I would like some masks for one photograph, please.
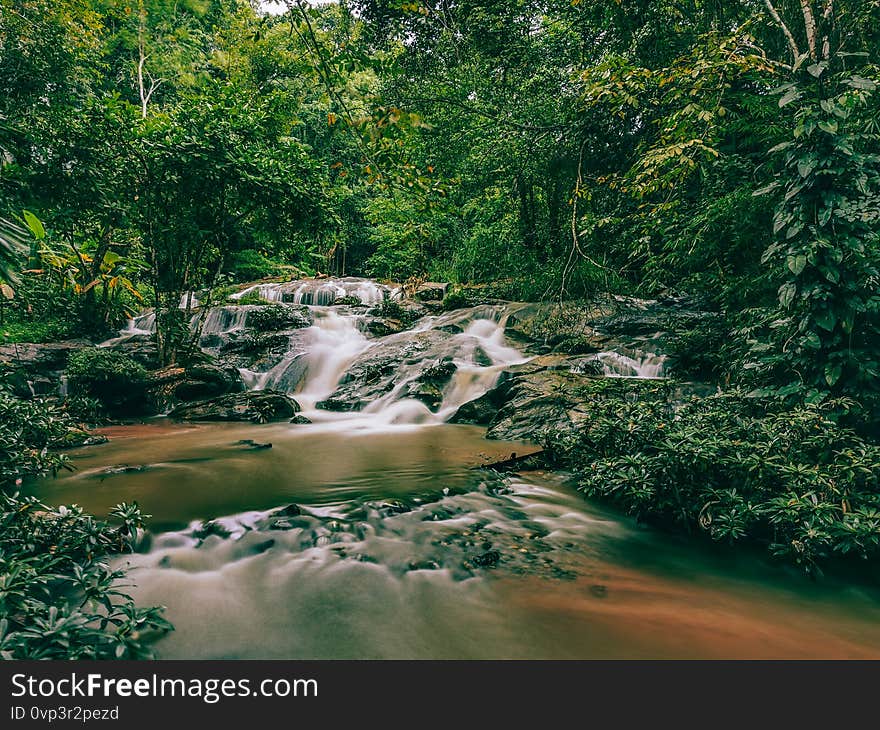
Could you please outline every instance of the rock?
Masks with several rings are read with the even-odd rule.
[[[179,400],[184,401],[202,400],[212,398],[232,392],[240,392],[245,389],[239,371],[233,367],[221,367],[214,365],[202,364],[189,367],[185,372],[186,379],[174,388],[174,397]]]
[[[214,521],[208,521],[201,525],[192,532],[193,537],[201,541],[205,540],[208,536],[217,536],[224,539],[230,536],[231,532],[221,524]]]
[[[66,369],[69,357],[72,353],[82,349],[94,347],[92,343],[82,339],[40,344],[30,343],[20,343],[0,346],[0,361],[14,368],[19,367],[26,368],[31,372],[52,373]]]
[[[82,349],[93,347],[92,343],[86,340],[68,340],[54,343],[19,343],[0,346],[0,370],[5,371],[6,381],[16,396],[26,398],[57,393],[60,386],[62,373],[66,368],[70,355]]]
[[[302,425],[307,425],[313,423],[310,419],[300,414],[299,414],[290,419],[289,423],[293,424]]]
[[[475,566],[485,568],[495,567],[501,561],[501,554],[496,550],[489,550],[484,553],[471,558],[470,562],[472,562]]]
[[[355,360],[335,391],[326,399],[318,404],[319,408],[336,411],[360,411],[370,403],[388,393],[400,382],[405,379],[411,380],[411,397],[429,402],[437,402],[438,389],[448,377],[438,372],[431,374],[436,366],[446,359],[449,348],[449,338],[447,334],[436,330],[417,332],[404,332],[387,340],[377,342]]]
[[[108,346],[109,349],[121,352],[128,356],[149,370],[158,368],[160,364],[160,360],[157,346],[153,335],[134,335],[126,339]]]
[[[262,422],[292,418],[299,410],[299,406],[295,401],[284,394],[268,390],[228,394],[208,400],[179,406],[168,414],[173,418],[183,420],[206,421],[242,421]]]
[[[402,321],[390,318],[372,317],[363,321],[363,325],[367,332],[378,337],[382,337],[401,332],[407,328]]]
[[[274,516],[283,517],[292,517],[299,516],[303,514],[303,512],[300,506],[296,504],[291,504],[278,510],[274,514]]]
[[[449,283],[425,282],[418,287],[415,292],[415,297],[422,301],[442,301],[445,297],[449,289]]]
[[[257,450],[272,449],[272,443],[260,443],[255,441],[251,439],[239,440],[241,441],[236,442],[236,445],[247,446],[251,450]]]

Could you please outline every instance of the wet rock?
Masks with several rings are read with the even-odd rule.
[[[284,517],[292,517],[299,516],[303,514],[302,508],[298,505],[293,503],[278,510],[274,513],[275,516]]]
[[[203,400],[212,398],[232,392],[240,392],[244,390],[244,384],[237,369],[233,367],[222,367],[214,365],[203,364],[187,368],[184,374],[186,379],[179,383],[174,389],[174,396],[177,400],[186,401]]]
[[[401,320],[389,318],[377,317],[372,317],[364,320],[363,325],[366,331],[375,336],[380,337],[396,334],[405,330],[406,326]]]
[[[310,419],[305,416],[301,415],[297,415],[289,420],[289,423],[294,424],[303,425],[307,425],[313,423]]]
[[[353,363],[335,391],[326,399],[318,404],[319,408],[336,411],[360,411],[369,404],[387,394],[405,379],[411,380],[409,397],[416,398],[428,404],[439,404],[443,379],[453,372],[453,364],[444,364],[449,348],[449,335],[436,330],[405,332],[378,342],[366,351]]]
[[[295,401],[284,394],[268,390],[229,394],[205,401],[178,406],[169,415],[173,418],[183,420],[206,421],[241,421],[264,422],[292,418],[299,410],[299,406]]]
[[[86,340],[69,340],[53,343],[19,343],[8,345],[0,345],[0,370],[4,371],[6,381],[16,396],[26,398],[57,393],[61,382],[61,377],[71,354],[79,350],[93,347],[92,343]]]
[[[488,568],[494,567],[501,561],[501,554],[496,550],[489,550],[470,559],[470,562],[477,567]]]
[[[101,478],[112,475],[135,473],[140,473],[151,469],[150,465],[138,465],[118,464],[103,469],[95,475]]]
[[[117,343],[109,346],[109,349],[121,352],[130,357],[148,370],[160,367],[160,359],[158,349],[153,335],[145,335],[135,335]]]
[[[224,539],[230,536],[231,532],[220,523],[213,521],[209,521],[203,523],[192,532],[193,537],[203,542],[208,536],[217,536]]]
[[[418,287],[415,292],[415,297],[422,301],[442,301],[448,292],[450,286],[448,283],[430,282],[425,282]]]
[[[236,445],[246,446],[251,450],[258,450],[271,449],[273,444],[268,442],[264,443],[260,443],[250,439],[236,441]]]
[[[604,585],[598,584],[594,584],[590,586],[589,590],[592,595],[598,598],[603,598],[607,597],[608,593],[608,588]]]

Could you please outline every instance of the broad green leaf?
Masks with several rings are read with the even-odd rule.
[[[787,260],[787,265],[789,269],[795,276],[799,276],[803,271],[807,263],[807,257],[801,254],[794,256],[789,256]]]
[[[789,308],[793,300],[796,293],[796,288],[795,284],[791,282],[787,282],[781,286],[778,293],[779,301],[783,308]]]
[[[839,380],[842,373],[842,367],[840,363],[834,364],[830,363],[825,366],[825,379],[829,386],[833,386]]]
[[[40,241],[44,239],[46,235],[45,229],[41,221],[31,212],[27,210],[23,211],[24,220],[28,228],[36,240]]]
[[[815,323],[821,328],[829,332],[833,330],[837,320],[832,310],[824,309],[814,315]]]

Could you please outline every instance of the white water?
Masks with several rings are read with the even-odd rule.
[[[531,359],[507,343],[504,332],[510,309],[503,306],[483,306],[422,318],[411,330],[378,338],[367,337],[364,325],[366,314],[365,309],[331,306],[339,297],[356,297],[365,305],[402,297],[402,289],[354,277],[350,278],[259,284],[247,288],[230,297],[237,300],[255,293],[266,302],[284,302],[309,306],[314,324],[291,334],[289,353],[266,370],[239,369],[248,389],[270,389],[290,394],[298,401],[304,416],[315,423],[336,424],[342,428],[370,428],[378,426],[445,423],[462,405],[481,396],[494,386],[503,370]],[[366,363],[368,367],[372,356],[382,365],[378,379],[385,379],[387,386],[358,412],[339,412],[318,408],[319,404],[333,395],[354,365]],[[610,377],[663,378],[666,356],[643,351],[602,351],[592,359],[600,361],[604,374]],[[201,324],[201,337],[234,333],[246,329],[248,313],[258,305],[228,305],[210,308]],[[409,393],[420,388],[426,369],[434,365],[444,367],[454,364],[454,371],[443,389],[439,404],[430,396],[431,407]],[[138,335],[149,335],[155,331],[155,312],[147,312],[129,321],[118,337],[101,344],[109,347]],[[198,327],[199,317],[194,315],[192,325]],[[185,306],[189,292],[180,303]]]
[[[665,364],[667,357],[653,353],[639,353],[634,357],[615,351],[600,352],[596,357],[602,363],[604,374],[608,377],[630,377],[646,379],[654,379],[663,377]]]
[[[465,403],[478,397],[494,386],[501,372],[510,365],[525,362],[529,359],[516,349],[506,344],[504,336],[505,313],[492,308],[424,318],[413,330],[373,340],[368,339],[358,325],[362,315],[316,306],[311,308],[315,319],[312,326],[303,331],[304,352],[287,357],[268,371],[258,372],[242,369],[242,377],[249,388],[277,390],[291,394],[301,406],[304,415],[315,423],[332,423],[347,428],[366,428],[391,425],[438,424],[446,421]],[[464,326],[464,332],[449,334],[444,332],[441,349],[432,349],[398,363],[394,377],[394,387],[359,412],[334,412],[317,408],[317,404],[332,394],[351,367],[374,347],[399,341],[403,352],[406,345],[421,334],[449,325]],[[440,406],[433,413],[423,402],[407,396],[407,389],[424,371],[426,362],[434,362],[442,359],[453,362],[456,369],[445,388]]]
[[[399,299],[402,295],[402,289],[377,283],[371,280],[351,277],[341,279],[309,280],[281,283],[256,284],[230,296],[236,300],[254,294],[269,302],[280,302],[284,301],[297,304],[325,306],[332,305],[337,299],[345,297],[357,297],[363,304],[370,305],[379,304],[385,299]]]

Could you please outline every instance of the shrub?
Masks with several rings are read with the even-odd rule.
[[[54,406],[40,400],[19,400],[4,387],[0,387],[0,490],[13,486],[26,476],[32,475],[41,476],[55,473],[66,465],[66,458],[50,451],[51,447],[62,444],[71,431],[79,430],[74,422]]]
[[[114,525],[95,520],[77,507],[48,507],[32,497],[21,498],[0,493],[0,617],[0,655],[4,659],[142,659],[151,657],[150,643],[173,627],[162,617],[162,608],[138,608],[130,597],[120,590],[124,571],[112,569],[105,560],[106,556],[130,549],[144,518],[136,504],[120,504],[111,513]]]
[[[398,301],[388,298],[384,298],[381,304],[370,310],[370,314],[381,317],[398,321],[408,327],[412,322],[412,318],[411,313],[404,308]]]
[[[841,417],[850,406],[844,401],[788,408],[777,400],[750,398],[738,391],[677,402],[672,384],[636,384],[594,380],[582,407],[588,412],[581,428],[552,436],[547,445],[556,458],[578,471],[581,489],[589,496],[608,499],[639,518],[704,531],[711,539],[731,543],[747,539],[764,543],[774,555],[793,561],[812,571],[832,556],[876,557],[880,552],[880,447],[841,425]]]
[[[334,302],[334,306],[363,306],[362,300],[358,297],[354,295],[347,295],[342,297],[338,297]]]
[[[283,330],[289,328],[298,328],[308,326],[310,322],[308,316],[304,314],[302,309],[296,306],[280,304],[270,304],[247,312],[247,326],[263,332]]]
[[[98,400],[113,414],[141,408],[143,404],[146,373],[144,367],[123,353],[105,348],[89,348],[74,353],[70,358],[67,371],[71,396],[84,396]]]
[[[231,258],[230,271],[237,281],[252,281],[275,276],[282,274],[283,268],[281,264],[270,259],[258,251],[251,249],[247,249],[233,254]]]
[[[452,291],[445,296],[442,302],[442,307],[444,311],[449,311],[462,308],[466,308],[470,305],[466,296],[462,291]]]

